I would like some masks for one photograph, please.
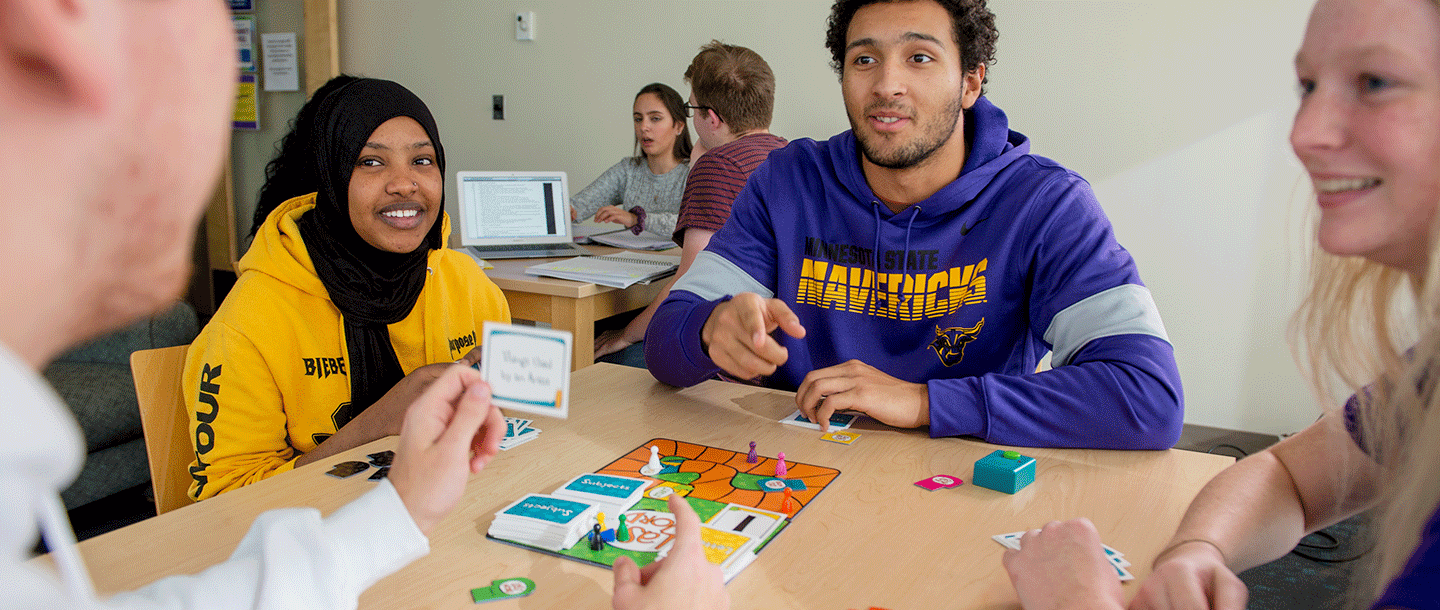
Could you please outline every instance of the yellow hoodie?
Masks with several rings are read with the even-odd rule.
[[[215,315],[188,350],[182,388],[190,405],[192,444],[196,452],[189,495],[198,501],[294,468],[294,460],[338,431],[332,416],[351,400],[344,329],[340,313],[330,300],[299,234],[298,218],[314,207],[314,193],[285,201],[270,214],[237,267],[238,280]],[[427,364],[455,361],[476,346],[484,320],[510,322],[510,311],[503,295],[469,256],[446,247],[429,253],[427,280],[409,317],[388,327],[391,341],[405,374]],[[442,213],[442,235],[449,237],[449,218]]]

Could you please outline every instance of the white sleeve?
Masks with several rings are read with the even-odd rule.
[[[428,553],[428,542],[410,518],[392,485],[387,480],[323,520],[316,509],[282,509],[261,514],[228,560],[195,575],[168,577],[134,592],[119,594],[97,606],[115,608],[165,608],[354,609],[361,593],[378,580]],[[18,575],[16,582],[6,577],[6,589],[18,584],[19,594],[0,597],[0,608],[35,608],[98,607],[92,603],[76,602],[53,576],[21,563],[15,570],[2,570]],[[139,561],[155,561],[163,558],[144,558]]]

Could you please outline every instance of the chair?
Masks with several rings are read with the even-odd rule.
[[[131,356],[131,367],[134,378],[155,500],[157,515],[194,503],[187,494],[192,478],[187,469],[196,456],[190,438],[189,416],[186,404],[182,398],[181,379],[188,346],[182,346],[136,351]]]

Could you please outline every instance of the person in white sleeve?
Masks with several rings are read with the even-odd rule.
[[[236,73],[233,41],[222,2],[215,0],[0,0],[0,178],[11,190],[0,201],[0,293],[0,445],[7,449],[0,486],[0,608],[354,608],[363,589],[429,551],[426,535],[457,503],[469,477],[496,455],[504,423],[477,371],[458,365],[439,376],[407,411],[390,477],[360,498],[323,519],[315,509],[282,509],[261,515],[229,560],[196,575],[170,577],[133,592],[98,599],[79,557],[57,494],[77,473],[84,455],[79,431],[69,412],[37,372],[65,348],[167,307],[185,285],[196,227],[223,161]],[[707,569],[695,530],[690,541],[659,566],[619,571],[622,608],[639,608],[662,602],[658,586]],[[38,535],[52,548],[57,571],[26,563]]]

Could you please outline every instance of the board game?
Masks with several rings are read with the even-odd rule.
[[[598,474],[644,479],[652,483],[637,502],[624,511],[628,541],[618,539],[619,515],[605,515],[606,545],[593,551],[587,537],[567,548],[553,551],[487,534],[487,539],[609,568],[620,555],[630,556],[640,567],[653,562],[674,536],[674,523],[665,503],[668,496],[676,493],[684,497],[708,527],[705,536],[707,554],[714,563],[731,564],[730,577],[737,573],[841,473],[836,469],[788,461],[784,478],[775,477],[777,459],[758,455],[756,463],[748,463],[748,453],[656,437],[594,472]],[[661,469],[651,477],[641,473],[651,459],[651,446],[657,447]],[[742,553],[741,561],[732,561],[728,553]],[[787,494],[792,502],[788,511],[783,508]]]

